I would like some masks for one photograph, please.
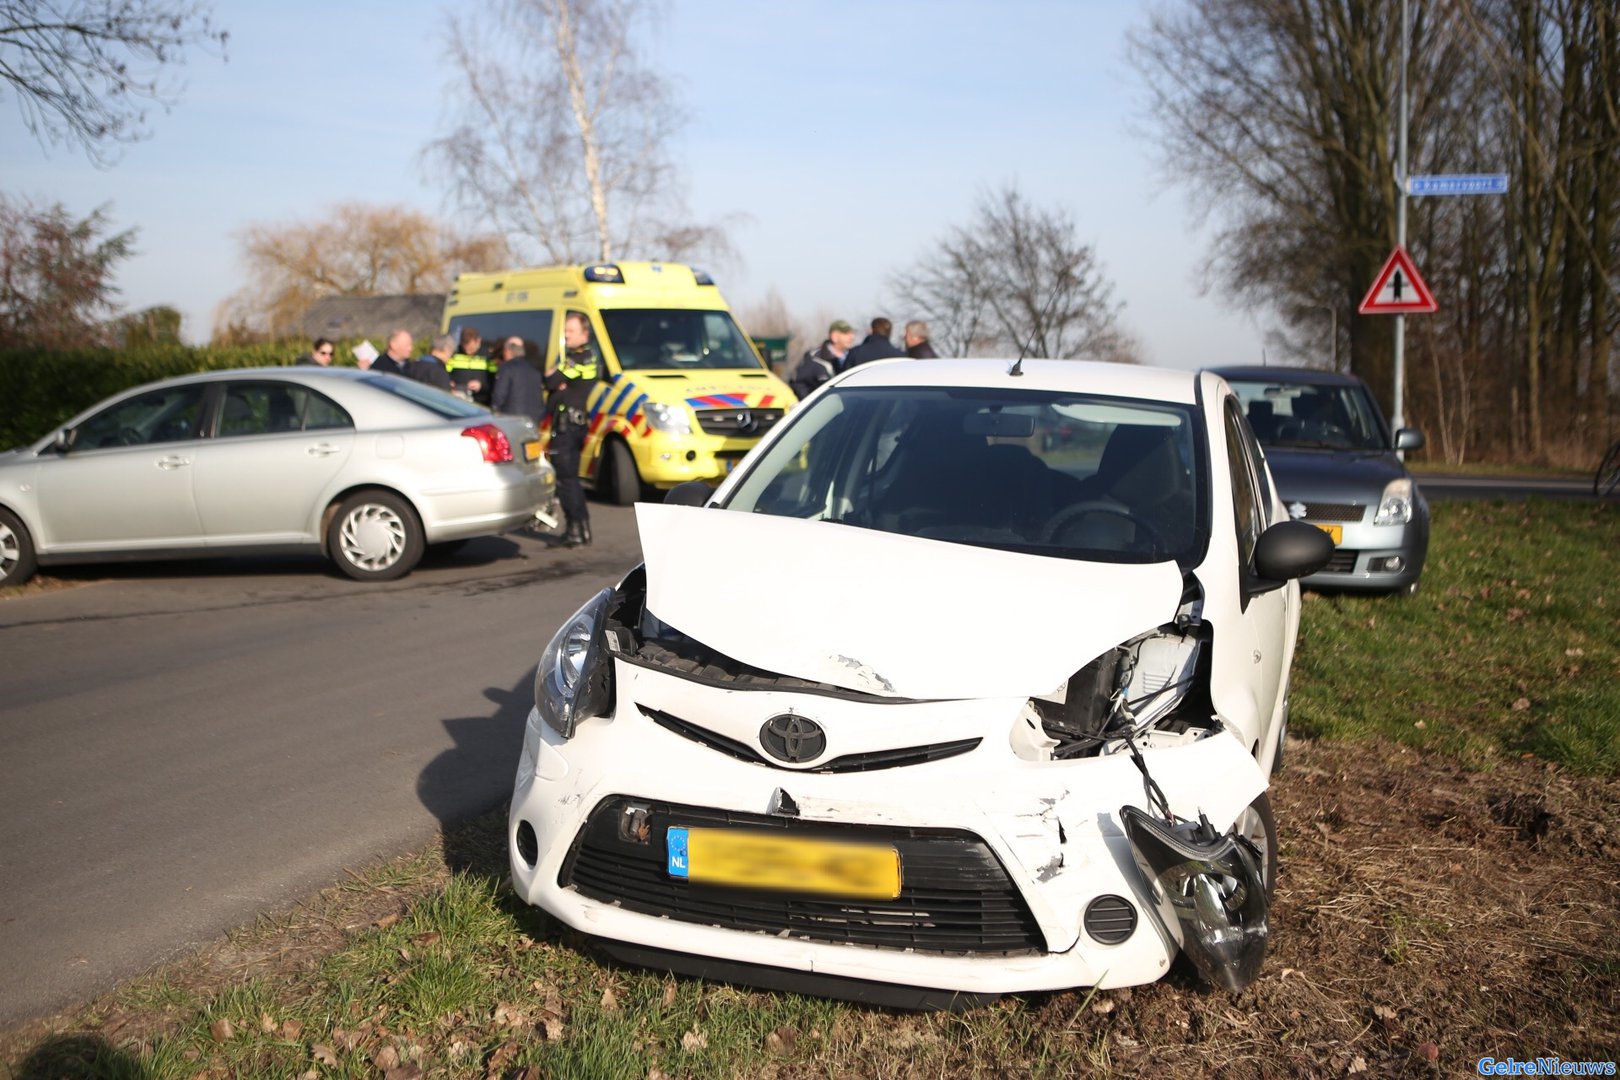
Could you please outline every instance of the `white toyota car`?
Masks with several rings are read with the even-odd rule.
[[[1234,393],[1217,375],[1067,361],[899,360],[861,366],[833,380],[792,412],[716,491],[684,485],[663,505],[636,506],[645,563],[591,600],[558,631],[541,656],[509,817],[510,864],[516,892],[622,961],[755,985],[909,1007],[963,1007],[1003,993],[1152,982],[1183,952],[1210,982],[1236,991],[1255,979],[1265,953],[1277,841],[1266,789],[1284,742],[1301,577],[1323,566],[1333,548],[1323,531],[1287,518]]]

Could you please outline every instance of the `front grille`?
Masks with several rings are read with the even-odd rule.
[[[730,437],[756,438],[769,430],[784,416],[784,410],[772,408],[756,408],[741,407],[726,409],[699,409],[695,411],[700,427],[706,434]]]
[[[1355,550],[1337,548],[1328,562],[1321,572],[1328,573],[1354,573],[1359,552]]]
[[[970,752],[983,741],[977,737],[949,742],[887,749],[844,755],[808,768],[789,770],[794,772],[837,773],[859,772],[908,766],[941,760]],[[665,729],[732,757],[754,764],[776,768],[783,766],[759,753],[749,744],[724,736],[665,712],[637,704],[642,713]]]
[[[966,831],[831,824],[613,797],[594,809],[559,874],[559,885],[629,910],[683,922],[818,941],[953,954],[1013,954],[1045,951],[1044,939],[1022,896],[986,842]],[[743,828],[797,837],[894,845],[901,857],[902,891],[895,900],[849,900],[695,883],[667,875],[665,837],[669,826]],[[620,838],[618,823],[630,804],[649,807],[647,841]]]
[[[1313,502],[1305,504],[1307,521],[1318,521],[1356,523],[1363,519],[1365,508],[1362,504],[1347,504]]]

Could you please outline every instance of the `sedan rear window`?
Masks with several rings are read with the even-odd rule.
[[[480,406],[456,397],[429,385],[390,374],[367,375],[363,380],[364,384],[417,404],[441,417],[453,419],[468,418],[484,414],[487,410]]]

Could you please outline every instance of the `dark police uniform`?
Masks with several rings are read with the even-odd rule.
[[[545,378],[548,391],[547,408],[551,419],[550,458],[557,472],[558,496],[567,519],[566,542],[571,546],[591,543],[588,506],[579,477],[580,459],[587,432],[587,407],[590,394],[600,370],[600,360],[593,344],[589,342],[583,346],[565,351],[559,359],[557,368]]]

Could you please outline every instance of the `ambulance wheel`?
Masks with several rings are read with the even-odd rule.
[[[641,484],[634,459],[629,449],[624,443],[616,440],[608,444],[606,465],[610,479],[609,499],[614,505],[625,506],[633,504],[640,496]]]

